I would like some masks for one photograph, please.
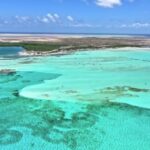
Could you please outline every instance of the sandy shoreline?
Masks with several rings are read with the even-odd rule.
[[[30,42],[34,41],[35,42],[53,42],[57,41],[56,42],[60,41],[64,39],[81,39],[79,38],[83,39],[90,38],[107,39],[137,39],[142,40],[143,38],[146,42],[147,39],[149,42],[150,38],[145,38],[145,37],[141,35],[142,36],[122,35],[96,35],[92,34],[94,35],[78,34],[2,34],[1,32],[0,37],[0,42]]]
[[[42,49],[34,50],[36,49],[29,49],[31,50],[26,49],[18,54],[20,54],[22,56],[32,56],[51,55],[62,55],[72,51],[74,51],[86,49],[86,50],[91,49],[119,48],[126,47],[134,47],[150,48],[150,38],[148,38],[137,36],[138,37],[126,36],[119,37],[115,36],[113,37],[105,36],[107,37],[100,36],[102,37],[96,37],[77,35],[69,35],[45,34],[0,34],[0,43],[14,43],[12,44],[18,43],[16,44],[21,43],[40,44],[40,43],[47,46],[47,44],[49,44],[48,46],[52,44],[59,45],[63,45],[58,48],[54,49],[53,49],[50,51],[45,51]]]
[[[83,51],[87,50],[85,51],[90,51],[91,49],[75,49],[77,50],[73,49],[75,50],[71,50],[69,51],[65,50],[59,51],[59,50],[47,52],[39,51],[41,52],[31,51],[26,51],[26,50],[19,52],[19,56],[48,56],[52,55],[50,56],[57,55],[55,56],[60,55],[65,55],[78,51]],[[104,50],[104,49],[108,51],[112,51],[110,50],[114,51],[114,50],[118,51],[122,50],[120,51],[142,51],[140,50],[150,51],[150,48],[142,47],[142,49],[138,47],[125,47],[123,48],[105,48],[101,49],[103,48],[92,49],[92,50],[96,51],[97,50]]]

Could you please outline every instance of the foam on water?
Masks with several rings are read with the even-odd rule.
[[[39,150],[43,149],[46,150],[52,149],[67,150],[71,149],[84,150],[104,150],[117,149],[122,150],[126,149],[131,150],[149,150],[150,144],[150,138],[149,134],[150,130],[150,103],[149,99],[150,95],[150,54],[149,49],[121,49],[94,51],[82,51],[71,54],[72,55],[40,57],[20,58],[12,60],[4,59],[0,59],[0,69],[16,69],[16,74],[0,74],[0,149],[5,150],[9,150],[20,149],[24,150],[28,149]]]

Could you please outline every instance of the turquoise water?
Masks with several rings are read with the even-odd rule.
[[[58,56],[36,57],[29,57],[10,59],[5,59],[0,56],[0,69],[15,69],[17,73],[11,74],[0,74],[0,149],[5,150],[12,150],[16,149],[27,150],[48,150],[52,149],[57,150],[112,150],[149,150],[150,146],[150,73],[150,49],[128,48],[121,49],[93,50],[76,52],[68,55]]]
[[[0,47],[0,56],[2,57],[3,56],[4,57],[17,56],[19,52],[23,50],[23,48],[19,47]]]

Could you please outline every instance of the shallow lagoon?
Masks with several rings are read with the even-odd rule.
[[[42,149],[47,150],[52,149],[67,150],[71,149],[76,150],[108,150],[112,149],[117,150],[149,150],[150,144],[150,96],[150,49],[128,48],[117,49],[80,51],[69,55],[41,57],[12,58],[8,59],[1,57],[0,62],[0,69],[15,69],[17,74],[7,75],[0,75],[0,147],[2,150],[21,149],[25,150],[30,149],[40,150]]]

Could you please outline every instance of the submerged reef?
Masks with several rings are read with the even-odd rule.
[[[101,88],[99,92],[101,96],[102,95],[106,95],[105,99],[106,98],[108,100],[113,100],[120,97],[135,97],[139,96],[137,94],[141,92],[150,92],[150,89],[146,89],[133,87],[129,86],[116,86],[112,87],[107,87],[102,89]]]
[[[0,75],[13,75],[17,72],[15,70],[11,69],[3,69],[1,70],[0,71]]]
[[[88,149],[95,148],[96,145],[100,147],[106,134],[105,127],[103,124],[102,120],[109,119],[110,123],[116,120],[118,116],[112,115],[112,111],[114,114],[123,113],[127,113],[134,117],[139,117],[145,115],[150,116],[150,111],[131,106],[129,105],[105,102],[102,104],[85,104],[86,108],[83,112],[79,111],[72,113],[71,118],[66,118],[67,111],[64,111],[60,106],[59,108],[57,104],[50,101],[45,101],[35,100],[18,97],[14,100],[9,100],[0,101],[0,108],[1,112],[0,123],[0,145],[9,145],[21,141],[23,134],[20,130],[14,130],[10,128],[17,127],[24,127],[30,129],[33,137],[38,137],[45,141],[49,143],[56,144],[64,144],[71,149],[75,149],[80,146],[84,147],[86,142],[88,142]],[[67,102],[61,105],[71,105]],[[7,111],[7,115],[3,110]],[[2,106],[7,106],[6,109]]]
[[[112,94],[110,93],[115,94],[122,95],[126,93],[127,92],[150,92],[150,89],[146,89],[133,87],[129,86],[116,86],[114,87],[108,87],[101,90],[100,92],[105,93],[107,93]]]
[[[65,116],[67,112],[64,111],[60,108],[53,104],[53,102],[45,101],[37,101],[29,99],[24,99],[19,97],[14,101],[11,100],[0,102],[1,107],[7,104],[8,107],[4,110],[10,115],[4,114],[4,115],[0,117],[0,125],[1,129],[0,136],[0,144],[7,144],[7,145],[15,143],[20,141],[22,137],[20,131],[13,132],[16,130],[10,130],[10,128],[17,127],[25,127],[31,129],[32,133],[32,136],[39,137],[45,141],[49,143],[57,144],[62,143],[63,143],[72,148],[74,147],[75,149],[77,142],[78,144],[79,140],[77,137],[77,133],[80,133],[80,136],[84,136],[84,134],[88,134],[83,130],[89,129],[93,126],[95,125],[96,121],[98,121],[98,117],[86,111],[84,112],[77,112],[73,113],[70,119],[67,119]],[[1,113],[2,115],[4,109],[2,109],[1,108]],[[70,138],[71,134],[74,134],[74,136]],[[17,104],[14,108],[14,103],[18,103]],[[89,135],[92,139],[91,135],[93,134]],[[23,106],[24,107],[19,107],[19,106]],[[9,136],[9,138],[5,137]],[[67,140],[70,139],[70,141]],[[13,117],[16,116],[15,118]]]
[[[124,58],[116,60],[121,57],[127,57],[124,52],[117,55],[117,59],[112,57],[117,53],[116,52],[108,52],[106,53],[100,53],[99,57],[103,57],[102,59],[96,58],[99,54],[95,52],[78,53],[74,55],[56,58],[56,56],[48,58],[39,58],[28,59],[21,58],[16,62],[17,66],[17,70],[35,70],[33,71],[15,71],[15,73],[9,73],[10,70],[2,70],[0,74],[0,149],[19,149],[23,148],[37,150],[41,149],[80,150],[96,150],[103,149],[107,150],[112,149],[140,149],[149,150],[150,144],[149,131],[150,133],[150,109],[135,106],[123,103],[121,99],[136,103],[137,101],[141,104],[150,95],[149,82],[150,77],[145,75],[149,70],[130,72],[130,67]],[[31,92],[44,95],[47,99],[49,95],[51,100],[31,98],[23,97],[18,93],[24,88],[43,84],[42,88],[39,86]],[[115,70],[118,66],[129,69],[121,74]],[[142,61],[141,67],[147,66],[147,63]],[[112,68],[111,72],[108,70],[104,71],[104,69],[108,67]],[[133,68],[136,66],[138,69],[137,60]],[[30,67],[32,60],[34,65]],[[52,71],[56,73],[44,73]],[[115,65],[112,63],[115,59]],[[106,56],[108,59],[104,60]],[[134,59],[131,63],[133,64]]]
[[[53,101],[37,100],[19,97],[19,89],[25,86],[40,83],[47,79],[54,79],[59,77],[59,74],[47,74],[41,73],[38,78],[33,78],[33,76],[36,77],[36,72],[17,72],[9,76],[2,76],[1,80],[3,81],[3,89],[0,90],[1,91],[8,88],[6,83],[6,88],[4,82],[8,83],[9,80],[9,90],[3,95],[10,93],[14,96],[12,98],[11,94],[8,98],[0,98],[0,146],[16,144],[22,141],[24,134],[18,127],[23,127],[31,130],[31,136],[40,138],[41,140],[51,144],[57,145],[62,144],[69,148],[74,150],[80,147],[87,149],[95,149],[103,144],[105,136],[107,136],[108,132],[106,127],[110,124],[115,124],[119,117],[117,114],[129,114],[122,116],[126,119],[128,116],[136,118],[145,116],[150,118],[150,112],[149,110],[131,106],[126,104],[113,103],[110,100],[125,96],[128,97],[136,97],[137,93],[146,92],[150,92],[149,89],[140,88],[129,86],[119,86],[107,87],[99,90],[95,90],[95,93],[91,93],[91,95],[84,95],[80,96],[76,90],[69,90],[65,93],[72,93],[78,95],[79,100],[83,99],[89,103],[83,103],[84,109],[75,111],[70,113],[70,117],[68,119],[67,114],[71,111],[63,109],[64,105],[71,109],[73,107],[80,106],[82,103],[74,102],[76,103],[68,102]],[[33,148],[36,144],[32,141],[31,147]],[[109,124],[105,123],[109,119]],[[13,86],[19,83],[17,87]],[[88,146],[84,143],[88,142]],[[100,101],[96,103],[95,101]]]
[[[9,130],[5,129],[7,130],[0,130],[0,145],[3,144],[1,145],[6,145],[16,143],[20,141],[23,135],[23,134],[18,131],[14,130]]]

